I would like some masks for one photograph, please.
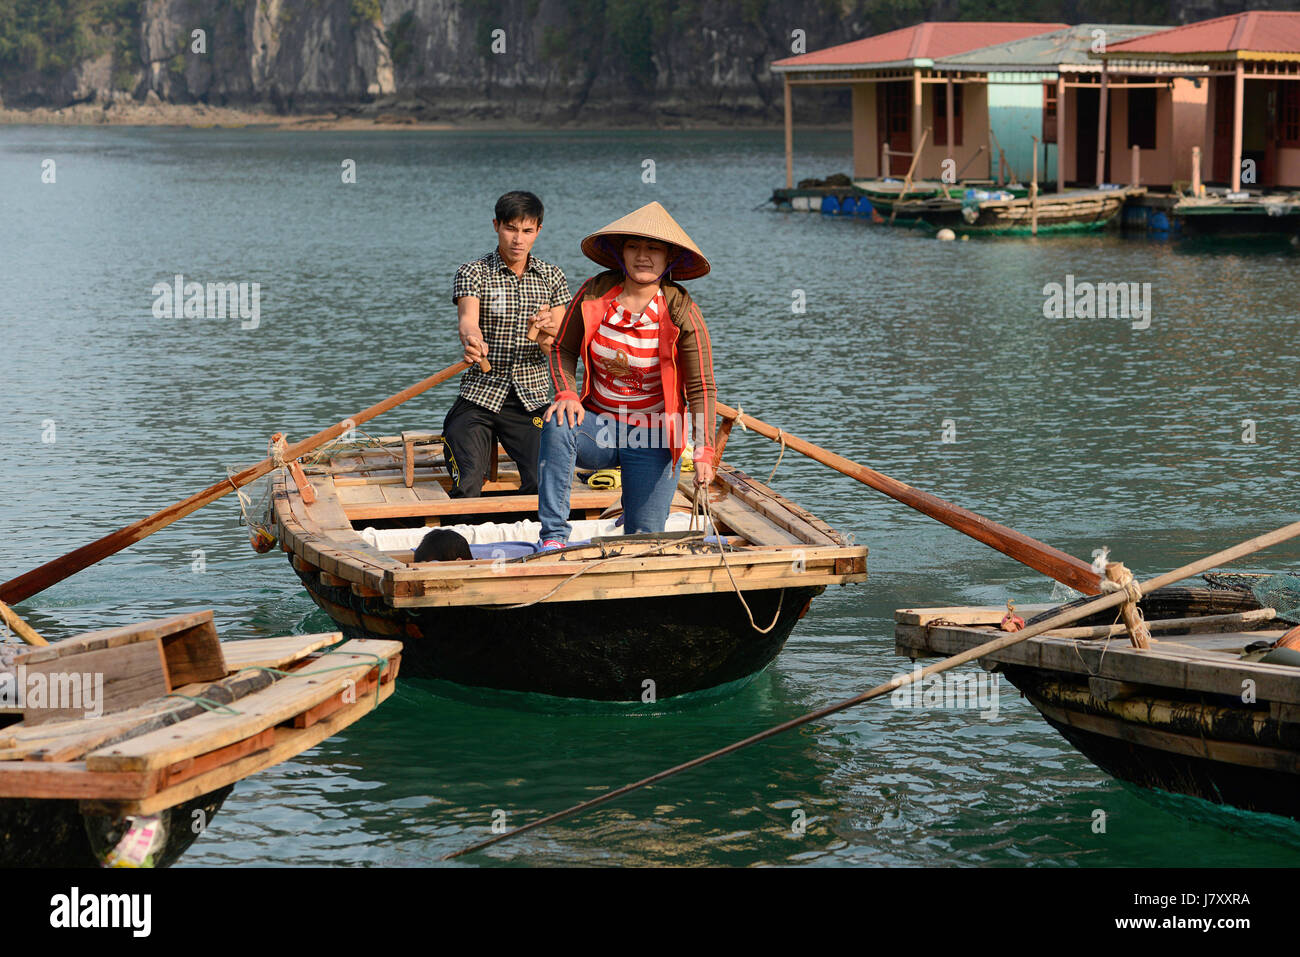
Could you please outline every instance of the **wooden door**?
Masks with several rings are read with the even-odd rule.
[[[1100,89],[1078,88],[1076,92],[1075,107],[1075,114],[1072,118],[1075,135],[1075,181],[1090,189],[1096,182],[1097,150],[1098,146],[1097,135]]]
[[[905,176],[912,157],[900,153],[910,153],[912,149],[911,124],[911,84],[906,81],[876,83],[877,93],[878,140],[881,145],[888,143],[891,151],[889,175]]]
[[[1213,77],[1214,87],[1213,160],[1211,174],[1211,180],[1218,183],[1231,183],[1231,172],[1233,132],[1234,81],[1232,77]]]

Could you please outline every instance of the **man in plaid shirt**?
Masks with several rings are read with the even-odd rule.
[[[543,220],[543,204],[530,192],[512,191],[497,199],[493,227],[499,239],[495,250],[480,259],[460,266],[455,276],[453,298],[457,306],[460,339],[471,367],[463,376],[460,394],[442,425],[449,468],[454,483],[451,497],[479,497],[498,439],[520,471],[520,494],[536,494],[542,408],[551,402],[548,350],[571,297],[562,269],[530,255]],[[483,374],[476,364],[480,358],[487,358],[492,371]]]

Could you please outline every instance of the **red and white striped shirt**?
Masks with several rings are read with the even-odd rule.
[[[664,396],[660,370],[659,345],[659,322],[667,318],[667,304],[660,289],[640,314],[633,314],[613,297],[592,341],[590,352],[592,387],[587,398],[587,407],[598,413],[609,415],[625,422],[631,413],[646,415],[664,410]]]

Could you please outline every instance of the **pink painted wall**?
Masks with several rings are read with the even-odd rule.
[[[1294,148],[1282,148],[1277,150],[1277,167],[1276,184],[1269,184],[1274,185],[1292,187],[1300,187],[1300,149]]]
[[[880,151],[877,132],[877,102],[876,87],[874,83],[857,83],[852,86],[852,116],[853,178],[875,178],[878,174]]]
[[[988,177],[990,168],[988,160],[989,125],[986,87],[981,83],[966,84],[962,94],[963,102],[962,143],[951,151],[958,172],[965,166],[964,178]],[[852,84],[852,123],[853,169],[855,178],[875,178],[880,175],[880,145],[878,136],[876,83],[872,82]],[[941,176],[943,160],[949,156],[948,146],[936,147],[933,143],[933,132],[923,151],[916,178],[937,179]],[[933,122],[934,84],[922,84],[922,129]],[[980,158],[966,165],[978,152],[981,145],[986,148]],[[918,143],[922,130],[913,131],[912,143]]]
[[[922,155],[919,178],[938,180],[942,175],[944,159],[950,156],[955,160],[955,172],[960,172],[963,179],[987,178],[989,174],[989,126],[988,93],[985,83],[966,83],[961,94],[963,109],[961,143],[950,149],[947,145],[935,146],[933,129]],[[923,83],[922,88],[922,129],[934,124],[934,106],[937,88],[935,84]],[[979,159],[972,161],[981,146],[986,147]],[[913,142],[917,142],[921,131],[914,131]]]
[[[1199,142],[1207,117],[1208,87],[1204,84],[1198,91],[1190,80],[1176,79],[1172,90],[1161,88],[1156,89],[1156,148],[1140,150],[1139,185],[1167,187],[1177,180],[1191,181],[1191,148]],[[1111,87],[1108,121],[1110,132],[1109,182],[1127,184],[1131,181],[1131,144],[1128,138],[1128,91],[1117,85]]]

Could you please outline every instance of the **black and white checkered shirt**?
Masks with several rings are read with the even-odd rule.
[[[495,247],[488,255],[459,267],[454,280],[453,303],[466,295],[479,298],[479,324],[487,347],[491,373],[484,374],[475,365],[463,374],[460,396],[493,412],[499,412],[513,383],[523,404],[531,411],[550,403],[551,390],[547,353],[527,337],[528,319],[539,311],[566,304],[572,299],[563,270],[531,255],[521,277],[515,275]]]

